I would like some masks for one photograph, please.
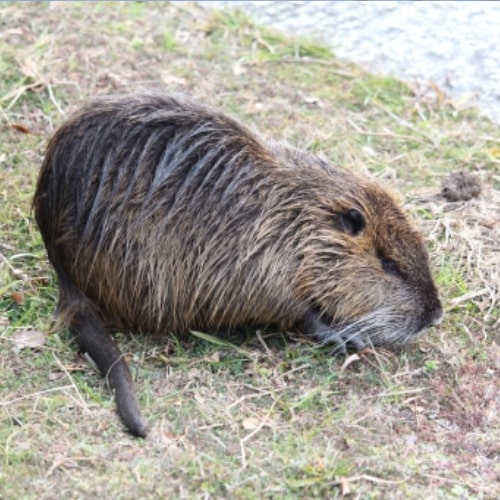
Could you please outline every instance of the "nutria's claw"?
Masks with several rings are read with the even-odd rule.
[[[355,323],[342,328],[332,328],[328,323],[332,323],[331,319],[326,323],[313,308],[305,316],[302,321],[302,328],[305,333],[314,337],[319,341],[321,345],[335,345],[331,355],[340,356],[346,356],[349,351],[359,351],[367,347],[369,343],[361,327],[356,327]]]
[[[333,349],[329,351],[329,355],[336,358],[342,358],[346,357],[348,353],[346,347],[344,343],[343,343],[336,345]]]
[[[333,356],[345,357],[350,352],[358,352],[367,347],[367,342],[356,334],[344,335],[340,332],[331,329],[322,333],[321,338],[323,345],[334,345],[334,349],[330,352]]]

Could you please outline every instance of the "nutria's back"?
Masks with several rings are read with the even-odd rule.
[[[428,256],[421,238],[384,189],[312,155],[279,143],[268,143],[231,118],[179,95],[145,93],[133,96],[102,98],[87,104],[56,132],[48,147],[34,199],[35,216],[60,282],[60,313],[69,322],[83,348],[95,359],[102,348],[92,340],[108,337],[103,325],[155,333],[181,332],[190,329],[214,330],[248,325],[274,324],[284,329],[298,328],[320,340],[358,349],[367,345],[401,347],[441,317],[441,306],[429,271]],[[112,365],[106,360],[118,355],[114,351],[98,365],[106,373]],[[118,408],[130,429],[134,430],[120,404],[117,388]],[[128,400],[122,406],[136,404]]]

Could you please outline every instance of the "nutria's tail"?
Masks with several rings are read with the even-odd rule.
[[[131,375],[123,355],[117,347],[101,320],[92,308],[84,305],[80,309],[73,313],[70,320],[70,330],[75,337],[82,351],[87,352],[105,377],[110,387],[114,392],[118,413],[130,433],[136,436],[145,437],[147,433],[147,425],[141,413],[134,391]]]

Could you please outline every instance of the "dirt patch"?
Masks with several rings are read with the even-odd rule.
[[[450,176],[443,180],[441,194],[448,201],[467,201],[479,195],[481,191],[481,184],[478,177],[471,173],[463,171],[459,171],[451,174]]]

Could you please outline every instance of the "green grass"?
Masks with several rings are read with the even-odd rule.
[[[498,333],[499,325],[498,284],[499,128],[470,110],[459,110],[442,94],[422,95],[396,79],[368,74],[356,66],[339,61],[324,45],[258,27],[239,11],[213,12],[185,3],[8,3],[0,5],[0,450],[0,498],[161,498],[175,496],[181,498],[336,498],[350,490],[356,498],[492,498],[498,497]],[[426,334],[408,351],[399,355],[369,354],[345,367],[327,351],[273,332],[218,339],[204,331],[184,338],[118,335],[118,341],[128,359],[151,431],[145,441],[125,434],[104,381],[87,360],[80,358],[69,335],[52,324],[58,291],[31,213],[31,200],[47,140],[68,111],[89,95],[123,92],[150,85],[185,92],[237,116],[269,137],[285,139],[363,174],[373,176],[397,194],[426,236],[448,316],[439,328]],[[484,187],[481,197],[466,203],[446,203],[439,195],[442,179],[459,168],[479,174]],[[26,328],[43,331],[47,341],[38,349],[19,349],[15,337]]]

